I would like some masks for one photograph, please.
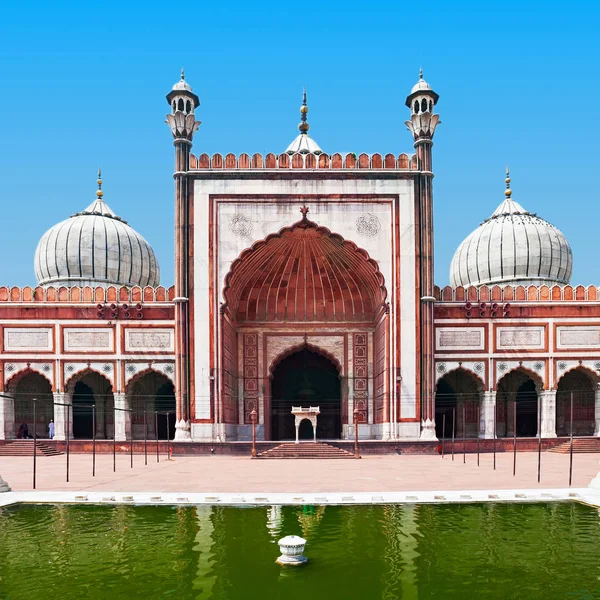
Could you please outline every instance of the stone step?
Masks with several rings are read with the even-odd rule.
[[[590,437],[588,438],[578,438],[573,440],[573,453],[600,453],[600,438],[596,437]],[[566,441],[548,450],[555,453],[568,454],[570,451],[570,441]]]
[[[0,446],[0,456],[33,456],[33,450],[34,444],[33,440],[14,440]],[[37,447],[36,452],[38,456],[54,456],[61,455],[64,453],[58,450],[54,447],[41,442],[37,442]]]
[[[302,442],[298,444],[291,442],[287,442],[258,454],[258,458],[287,459],[348,459],[355,458],[354,454],[340,448],[321,442]]]

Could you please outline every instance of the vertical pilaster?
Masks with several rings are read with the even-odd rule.
[[[540,422],[541,420],[541,438],[556,438],[556,390],[539,390],[538,393],[540,400],[539,404],[541,413]]]
[[[126,441],[131,439],[131,413],[127,410],[130,408],[129,403],[129,399],[125,393],[114,393],[114,400],[115,411],[114,422],[114,435],[116,441]]]
[[[516,392],[510,392],[507,394],[506,409],[506,437],[514,437],[515,410],[516,412]]]
[[[431,157],[433,142],[429,139],[419,139],[415,145],[420,170],[418,207],[420,215],[420,246],[419,250],[420,260],[420,286],[419,290],[420,308],[420,320],[421,398],[422,439],[436,439],[435,432],[435,378],[434,355],[434,310],[433,255],[433,215]]]
[[[600,436],[600,384],[597,384],[595,391],[595,423],[594,436]]]
[[[496,403],[496,391],[487,391],[481,393],[480,398],[481,405],[480,416],[480,422],[479,437],[483,439],[493,439],[495,435],[494,427],[495,425]]]
[[[2,396],[0,396],[0,439],[5,440],[15,438],[15,398],[16,394],[12,392],[4,392]]]
[[[63,441],[66,440],[66,434],[67,430],[66,425],[68,420],[69,428],[69,439],[73,438],[72,400],[72,393],[66,392],[53,392],[53,399],[55,403],[54,408],[55,435],[54,439]]]
[[[175,389],[176,397],[176,427],[175,440],[181,440],[190,439],[190,363],[189,358],[190,338],[189,305],[189,198],[187,172],[189,168],[189,158],[191,142],[181,138],[175,140],[176,155],[175,190],[176,265],[175,274],[175,295],[176,371],[175,375],[176,381]]]

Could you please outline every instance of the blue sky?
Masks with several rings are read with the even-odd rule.
[[[403,103],[422,66],[427,80],[441,96],[438,109],[443,124],[437,129],[434,148],[436,280],[442,286],[448,282],[448,267],[455,248],[503,199],[505,163],[510,163],[514,199],[562,229],[574,249],[573,283],[600,284],[597,237],[600,217],[599,169],[599,8],[591,2],[353,2],[230,2],[224,3],[55,2],[3,3],[0,9],[0,201],[3,209],[0,224],[0,285],[34,285],[33,257],[38,240],[49,226],[86,207],[94,198],[97,165],[102,165],[106,202],[154,245],[161,267],[163,285],[173,283],[173,147],[164,116],[169,108],[164,97],[178,77],[181,66],[202,102],[198,115],[203,124],[194,142],[194,152],[282,152],[296,134],[302,85],[308,85],[311,134],[326,152],[411,152],[413,143],[404,125],[408,112]]]

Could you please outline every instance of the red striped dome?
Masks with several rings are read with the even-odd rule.
[[[372,321],[383,307],[386,296],[383,277],[376,262],[366,252],[350,242],[309,220],[305,216],[303,220],[255,244],[235,260],[226,278],[225,305],[237,321]]]

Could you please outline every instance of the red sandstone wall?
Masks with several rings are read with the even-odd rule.
[[[222,361],[221,392],[223,410],[222,421],[229,424],[236,424],[239,422],[238,411],[238,367],[237,334],[235,328],[231,323],[225,314],[222,321]]]

